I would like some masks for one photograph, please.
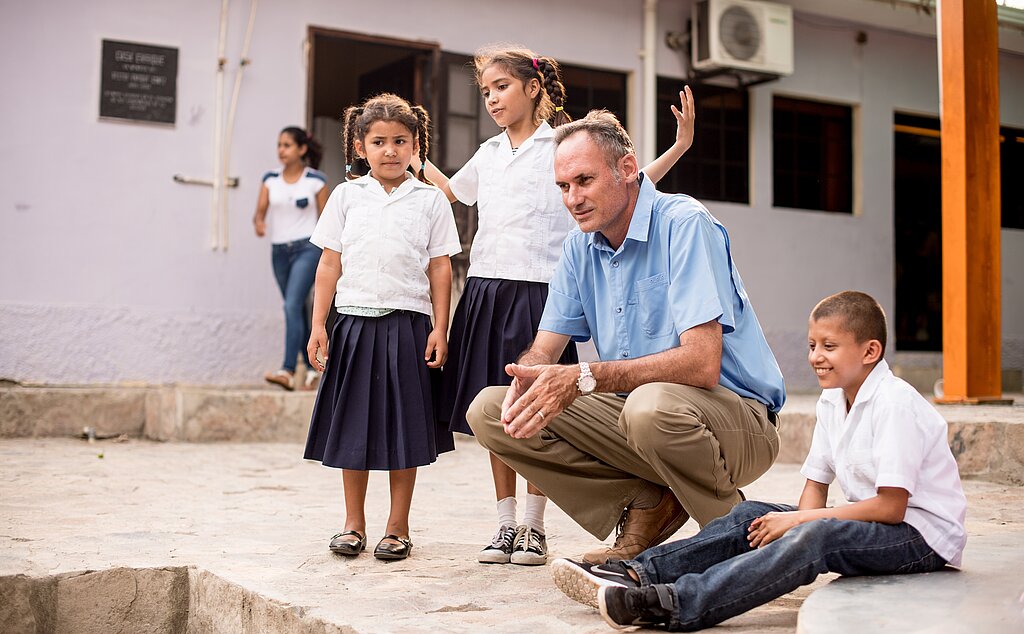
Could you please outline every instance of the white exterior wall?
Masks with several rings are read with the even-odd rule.
[[[939,116],[938,52],[933,19],[925,19],[912,11],[895,13],[882,3],[844,1],[839,10],[867,12],[874,21],[891,16],[919,34],[901,33],[814,15],[827,2],[791,1],[794,8],[795,74],[751,89],[751,205],[705,201],[708,207],[730,230],[734,255],[759,318],[791,388],[810,388],[818,384],[806,366],[806,319],[813,306],[826,295],[846,289],[863,290],[879,300],[891,320],[895,304],[894,274],[893,201],[894,140],[893,115],[896,111]],[[776,94],[854,106],[855,170],[859,172],[859,206],[853,215],[772,207],[772,97]],[[1003,367],[1024,368],[1024,230],[1002,230]],[[1000,57],[1001,123],[1024,128],[1024,54],[1002,51]],[[659,73],[670,76],[685,76],[684,57],[661,44]],[[683,30],[690,6],[667,6],[663,15],[663,30]],[[1002,39],[1021,48],[1020,33],[1002,34]],[[854,42],[857,30],[869,34],[864,46]]]
[[[639,142],[642,123],[640,90],[643,2],[593,0],[585,4],[541,2],[471,3],[448,0],[403,3],[397,18],[383,19],[355,1],[261,2],[236,122],[231,175],[242,178],[242,188],[230,191],[230,251],[209,250],[210,188],[172,183],[173,173],[209,178],[212,173],[213,101],[219,3],[189,0],[173,3],[96,1],[0,5],[0,76],[8,90],[0,109],[5,124],[0,166],[0,379],[65,384],[120,382],[234,384],[258,382],[262,370],[277,368],[283,344],[283,318],[270,264],[268,241],[255,239],[250,224],[261,173],[276,165],[275,138],[282,126],[305,121],[307,76],[303,45],[309,25],[439,43],[442,50],[469,53],[488,41],[517,41],[565,62],[630,73],[629,128]],[[862,48],[853,43],[853,25],[846,32],[798,21],[796,31],[796,75],[752,90],[752,205],[707,203],[731,230],[737,261],[762,323],[792,386],[811,383],[803,370],[805,314],[820,297],[843,288],[859,288],[876,295],[891,314],[893,305],[892,186],[892,110],[938,114],[935,39],[865,28],[870,40]],[[774,92],[857,105],[863,205],[854,217],[771,208],[771,96]],[[123,40],[179,48],[176,126],[98,121],[101,40]],[[1024,231],[1004,231],[1004,363],[1024,366]],[[684,29],[689,3],[661,0],[659,12],[658,74],[683,76],[682,56],[664,47],[664,31]],[[1003,123],[1024,127],[1024,90],[1008,78],[1024,76],[1024,57],[1001,55]],[[228,43],[229,90],[248,13],[248,3],[232,2]]]
[[[136,2],[54,0],[40,3],[0,4],[0,76],[6,89],[0,110],[5,126],[0,171],[0,378],[43,383],[179,382],[213,384],[243,384],[259,381],[262,371],[279,367],[284,342],[281,301],[271,272],[269,242],[255,238],[250,224],[262,172],[276,166],[275,139],[282,126],[305,121],[307,76],[303,48],[309,25],[440,43],[444,50],[469,53],[490,41],[523,41],[558,59],[629,72],[638,70],[642,14],[619,0],[588,1],[586,12],[537,0],[488,7],[454,0],[408,3],[387,20],[356,1],[261,2],[237,115],[231,175],[242,177],[242,188],[230,191],[230,250],[226,253],[209,250],[211,188],[173,183],[172,174],[211,178],[216,51],[220,2]],[[101,42],[106,38],[179,48],[176,126],[169,127],[98,120]],[[228,40],[228,95],[248,15],[248,3],[232,2]],[[617,37],[567,38],[566,24],[598,33],[614,23]]]

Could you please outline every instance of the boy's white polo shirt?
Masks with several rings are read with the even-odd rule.
[[[549,283],[559,259],[563,240],[576,223],[563,204],[560,190],[555,183],[553,164],[555,146],[553,129],[545,121],[513,154],[508,134],[502,133],[484,142],[470,160],[448,181],[451,192],[464,204],[478,206],[478,229],[471,248],[468,276]]]
[[[899,487],[910,493],[904,521],[917,529],[931,548],[952,565],[959,566],[966,539],[965,527],[966,501],[961,485],[957,465],[948,446],[946,421],[913,387],[893,375],[885,361],[881,360],[864,381],[847,415],[842,388],[824,390],[817,404],[817,420],[809,453],[800,472],[808,479],[825,484],[837,479],[847,500],[856,502],[876,496],[879,487]]]
[[[388,194],[380,183],[369,175],[338,185],[331,194],[310,241],[318,246],[341,252],[342,274],[337,283],[336,306],[353,306],[416,311],[432,315],[429,286],[426,270],[430,258],[455,255],[462,251],[450,203],[438,188],[423,183],[407,173],[407,180]]]

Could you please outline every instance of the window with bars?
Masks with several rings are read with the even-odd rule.
[[[687,153],[658,184],[659,190],[668,193],[685,193],[700,199],[744,203],[749,203],[749,102],[746,90],[704,84],[693,86],[696,122],[693,145]],[[680,79],[658,78],[657,137],[659,150],[664,150],[674,143],[676,132],[676,121],[669,106],[679,104]]]
[[[773,100],[773,206],[846,213],[853,213],[853,149],[852,136],[853,114],[850,106],[776,96]]]
[[[1005,229],[1024,229],[1024,189],[1021,185],[1017,176],[1024,173],[1024,129],[1001,126],[999,139],[1000,175],[1001,227]],[[894,126],[897,142],[922,144],[927,143],[935,147],[930,157],[929,167],[934,170],[934,176],[927,186],[934,189],[937,197],[937,207],[941,207],[941,138],[940,121],[937,117],[895,113]],[[898,151],[897,158],[902,157]]]

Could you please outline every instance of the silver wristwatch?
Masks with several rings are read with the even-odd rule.
[[[591,395],[597,387],[597,382],[590,369],[588,362],[579,362],[580,374],[577,380],[577,388],[583,396]]]

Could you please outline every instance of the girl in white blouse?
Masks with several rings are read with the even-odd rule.
[[[432,164],[426,163],[426,173],[452,200],[478,206],[479,221],[471,252],[467,283],[455,312],[450,335],[451,355],[443,371],[440,415],[449,421],[451,431],[473,434],[465,418],[468,406],[484,386],[511,384],[504,365],[513,362],[533,341],[547,295],[547,286],[560,255],[563,240],[575,225],[554,182],[553,127],[571,121],[565,110],[566,94],[557,62],[524,48],[490,47],[477,52],[474,59],[476,78],[488,113],[504,132],[484,142],[468,163],[449,179]],[[523,524],[516,522],[516,473],[492,454],[491,465],[497,500],[498,528],[491,542],[477,555],[480,563],[544,564],[548,558],[543,518],[546,496],[529,482]],[[672,108],[678,124],[676,144],[644,170],[657,183],[691,145],[693,134],[693,100],[688,88],[680,93],[681,109]],[[568,347],[560,363],[578,362],[574,347]]]
[[[433,385],[446,358],[451,285],[450,256],[462,251],[451,208],[443,193],[425,179],[421,168],[418,180],[407,171],[415,153],[426,156],[429,120],[425,110],[391,94],[383,94],[345,112],[345,140],[348,163],[358,156],[370,165],[370,174],[341,183],[332,193],[310,241],[323,249],[316,274],[312,328],[307,351],[310,362],[324,373],[312,416],[305,457],[342,470],[346,513],[343,531],[332,537],[329,549],[343,555],[357,555],[366,547],[365,499],[369,469],[390,471],[391,510],[384,533],[373,554],[379,559],[403,559],[411,553],[409,514],[417,467],[432,463],[440,453],[454,449],[453,436],[434,414]],[[329,343],[325,327],[332,296],[339,312]]]

